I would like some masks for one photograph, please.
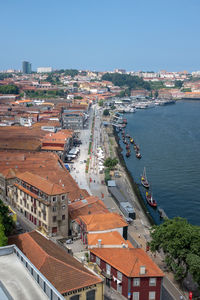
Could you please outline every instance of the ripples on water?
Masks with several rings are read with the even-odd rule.
[[[147,176],[152,186],[153,195],[157,202],[159,207],[162,207],[170,218],[177,216],[185,217],[193,224],[200,225],[200,101],[181,101],[173,105],[161,106],[149,109],[139,110],[135,113],[125,115],[128,121],[126,132],[130,134],[139,145],[142,156],[141,160],[136,159],[132,144],[131,147],[131,157],[125,159],[128,168],[137,183],[140,183],[140,176],[146,166]],[[158,213],[150,207],[148,207],[150,212],[157,223],[160,221]],[[126,153],[124,145],[120,140],[121,145],[123,149],[123,154]],[[141,187],[142,194],[145,195],[145,190]]]

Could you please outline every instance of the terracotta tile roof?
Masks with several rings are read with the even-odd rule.
[[[17,246],[27,257],[35,266],[52,284],[58,291],[62,294],[69,291],[78,289],[83,287],[88,286],[102,282],[102,280],[93,274],[88,270],[80,263],[70,255],[63,249],[49,240],[48,240],[36,231],[27,233],[18,235],[19,236],[10,237],[8,243],[11,244],[16,244]]]
[[[42,146],[41,149],[42,150],[46,151],[44,150],[48,151],[46,150],[51,151],[64,151],[64,145],[63,147],[59,146]]]
[[[108,209],[107,209],[102,200],[95,196],[89,196],[82,200],[77,201],[70,204],[68,204],[68,209],[70,217],[73,220],[77,218],[78,216],[87,215],[94,213],[109,213]]]
[[[162,277],[165,275],[164,274],[159,268],[144,251],[142,248],[99,248],[97,249],[91,249],[90,252],[93,253],[106,262],[124,274],[129,277]],[[145,266],[146,270],[145,274],[143,275],[140,274],[140,268],[141,266]]]
[[[24,172],[26,173],[21,173],[17,175],[17,179],[18,178],[31,185],[37,188],[45,193],[49,195],[54,195],[63,194],[65,193],[65,189],[59,185],[57,184],[52,183],[48,180],[47,180],[40,176],[33,174],[29,172]]]
[[[56,183],[65,189],[65,193],[68,193],[69,200],[72,202],[78,199],[84,198],[89,196],[88,192],[84,189],[80,189],[78,185],[71,175],[67,170],[63,163],[55,153],[47,152],[41,151],[43,152],[14,151],[11,150],[7,151],[0,151],[0,173],[6,178],[15,178],[14,173],[22,173],[27,171],[40,176],[46,179],[52,183]],[[9,171],[10,168],[13,171]]]
[[[104,213],[102,214],[96,214],[81,216],[79,218],[86,226],[87,231],[95,231],[106,230],[116,228],[120,228],[128,225],[121,216],[117,213]]]
[[[93,234],[88,234],[87,237],[88,246],[97,246],[98,245],[98,241],[100,238],[102,247],[104,247],[105,245],[106,249],[109,245],[110,249],[113,246],[118,246],[122,247],[123,243],[124,244],[129,248],[134,248],[132,244],[129,241],[125,240],[124,239],[118,231],[112,231],[112,232]]]

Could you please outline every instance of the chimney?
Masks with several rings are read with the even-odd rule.
[[[100,239],[98,239],[98,248],[101,248],[102,245],[101,244],[102,240]]]
[[[140,266],[140,275],[145,275],[146,271],[146,270],[145,266]]]

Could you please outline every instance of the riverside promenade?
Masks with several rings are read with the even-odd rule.
[[[80,138],[83,143],[80,148],[81,152],[79,158],[74,162],[71,174],[75,180],[76,180],[80,187],[86,189],[91,194],[100,198],[106,205],[110,212],[117,212],[122,214],[114,199],[113,199],[104,183],[104,174],[100,174],[97,156],[97,148],[101,147],[104,152],[105,158],[110,157],[117,157],[116,148],[118,146],[113,135],[112,127],[104,127],[102,121],[102,110],[97,105],[93,105],[91,111],[88,129],[83,130],[80,134]],[[121,176],[121,177],[115,179],[119,189],[123,192],[133,205],[136,213],[136,219],[128,228],[128,239],[132,242],[134,246],[141,247],[146,251],[146,245],[149,240],[150,242],[150,235],[149,230],[151,226],[148,219],[143,210],[133,190],[130,182],[125,170],[122,165],[118,164],[118,170]],[[184,299],[189,299],[188,292],[181,290],[172,273],[168,271],[164,262],[164,258],[158,253],[155,255],[149,251],[147,252],[152,259],[162,270],[165,274],[163,285],[164,288],[163,293],[162,300],[170,300],[175,299],[180,300],[182,295]],[[95,121],[91,154],[88,156],[88,150],[93,118],[94,117]],[[85,162],[89,157],[90,161],[88,173],[85,173]]]

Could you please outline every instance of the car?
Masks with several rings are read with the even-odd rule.
[[[16,227],[17,231],[23,231],[23,229],[20,223],[17,221],[16,223]]]

